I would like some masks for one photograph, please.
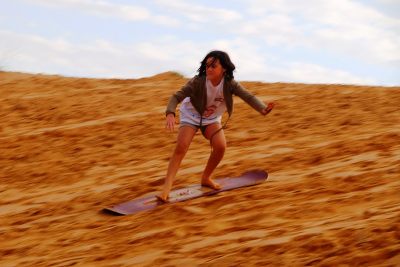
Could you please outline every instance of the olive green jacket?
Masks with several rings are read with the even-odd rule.
[[[178,91],[170,97],[166,110],[166,115],[171,113],[175,115],[175,111],[177,106],[184,98],[189,97],[193,106],[199,114],[203,114],[206,108],[207,102],[206,77],[204,76],[196,76],[190,80]],[[232,114],[233,110],[233,94],[238,96],[244,101],[257,111],[260,112],[266,108],[266,105],[255,96],[242,87],[239,83],[234,80],[230,80],[225,79],[223,91],[227,109],[230,118]]]

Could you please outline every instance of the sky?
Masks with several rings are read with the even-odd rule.
[[[400,86],[400,0],[233,0],[229,1],[159,0],[128,1],[124,0],[0,0],[0,70],[63,75],[78,77],[111,78],[136,78],[145,77],[168,71],[175,71],[187,77],[195,76],[201,60],[212,50],[222,50],[227,52],[236,66],[235,80],[243,81],[346,84]]]

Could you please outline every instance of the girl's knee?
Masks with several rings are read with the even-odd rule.
[[[177,143],[175,150],[175,154],[185,154],[187,152],[189,145],[184,143]]]
[[[226,142],[216,142],[212,144],[213,150],[216,152],[224,154],[223,153],[225,152],[226,148]]]

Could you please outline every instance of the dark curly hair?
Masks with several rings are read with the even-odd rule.
[[[229,56],[226,52],[217,50],[208,53],[205,57],[201,62],[201,64],[198,70],[199,76],[205,76],[206,74],[206,65],[208,58],[213,58],[214,60],[218,59],[223,68],[227,71],[225,73],[225,77],[227,80],[231,80],[234,78],[233,71],[235,70],[235,66],[232,62]]]

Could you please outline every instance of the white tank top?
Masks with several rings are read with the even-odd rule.
[[[217,86],[213,86],[211,82],[206,78],[207,100],[207,106],[205,111],[202,115],[202,125],[208,125],[217,122],[221,122],[222,115],[226,110],[226,105],[223,93],[224,78]],[[180,121],[182,122],[189,123],[195,125],[200,125],[200,115],[193,106],[190,101],[190,97],[186,97],[182,102],[180,108]]]

